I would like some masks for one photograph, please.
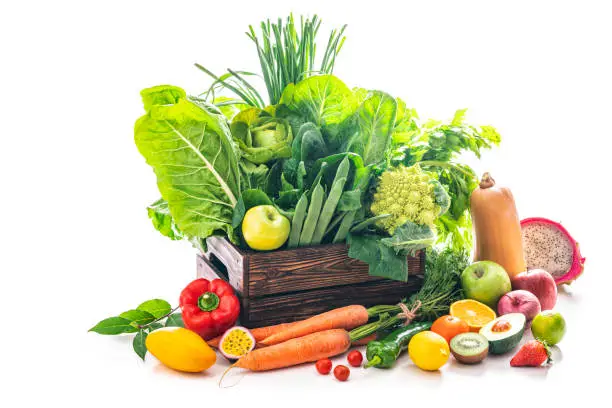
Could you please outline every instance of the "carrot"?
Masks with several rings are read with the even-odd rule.
[[[367,345],[370,341],[373,341],[377,339],[377,334],[375,333],[366,337],[355,341],[351,343],[351,347]]]
[[[268,347],[253,350],[238,360],[232,367],[238,367],[254,371],[264,371],[287,367],[309,362],[313,362],[323,358],[331,357],[346,352],[349,348],[351,343],[349,335],[347,331],[343,329],[333,329],[324,331],[312,333],[302,337],[291,339],[285,342]]]
[[[278,333],[270,335],[259,343],[268,346],[274,345],[292,339],[314,333],[332,329],[344,329],[349,330],[367,323],[369,318],[366,308],[360,305],[353,305],[335,309],[312,317],[296,323],[284,330]]]
[[[278,333],[289,328],[299,322],[292,322],[290,323],[285,323],[269,326],[252,329],[249,330],[255,339],[257,343],[271,335]],[[214,348],[218,348],[222,335],[221,335],[207,341],[208,345]]]

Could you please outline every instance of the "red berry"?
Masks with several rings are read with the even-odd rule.
[[[338,381],[345,381],[349,378],[350,372],[349,368],[343,365],[339,365],[334,368],[334,375]]]
[[[513,358],[511,359],[510,364],[513,367],[522,367],[526,366],[535,367],[541,366],[542,364],[551,362],[550,355],[550,349],[543,343],[537,340],[532,340],[525,343]]]
[[[319,373],[323,375],[325,375],[329,374],[332,368],[332,364],[331,360],[327,359],[321,359],[316,362],[316,368]]]
[[[347,356],[347,360],[350,365],[354,367],[360,367],[363,361],[363,357],[360,351],[356,350],[352,350]]]

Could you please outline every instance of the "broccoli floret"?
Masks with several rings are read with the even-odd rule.
[[[375,215],[390,214],[391,216],[380,220],[378,225],[392,235],[395,229],[409,221],[419,224],[433,226],[435,220],[447,210],[451,199],[443,188],[436,188],[437,181],[428,174],[422,171],[418,164],[409,167],[401,166],[385,171],[380,177],[370,210]]]

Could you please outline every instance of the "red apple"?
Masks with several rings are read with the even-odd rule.
[[[525,290],[516,290],[509,292],[502,296],[498,304],[498,314],[501,316],[510,313],[522,313],[528,322],[532,320],[541,310],[540,302],[534,294]]]
[[[551,274],[542,269],[533,269],[516,275],[512,281],[513,289],[520,289],[528,291],[534,294],[538,299],[541,306],[541,310],[550,310],[555,306],[557,298],[557,286]]]

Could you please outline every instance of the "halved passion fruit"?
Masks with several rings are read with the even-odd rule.
[[[256,342],[255,338],[247,328],[240,326],[236,326],[227,330],[220,339],[218,349],[225,357],[231,360],[236,360],[247,354],[249,352],[254,349]]]

